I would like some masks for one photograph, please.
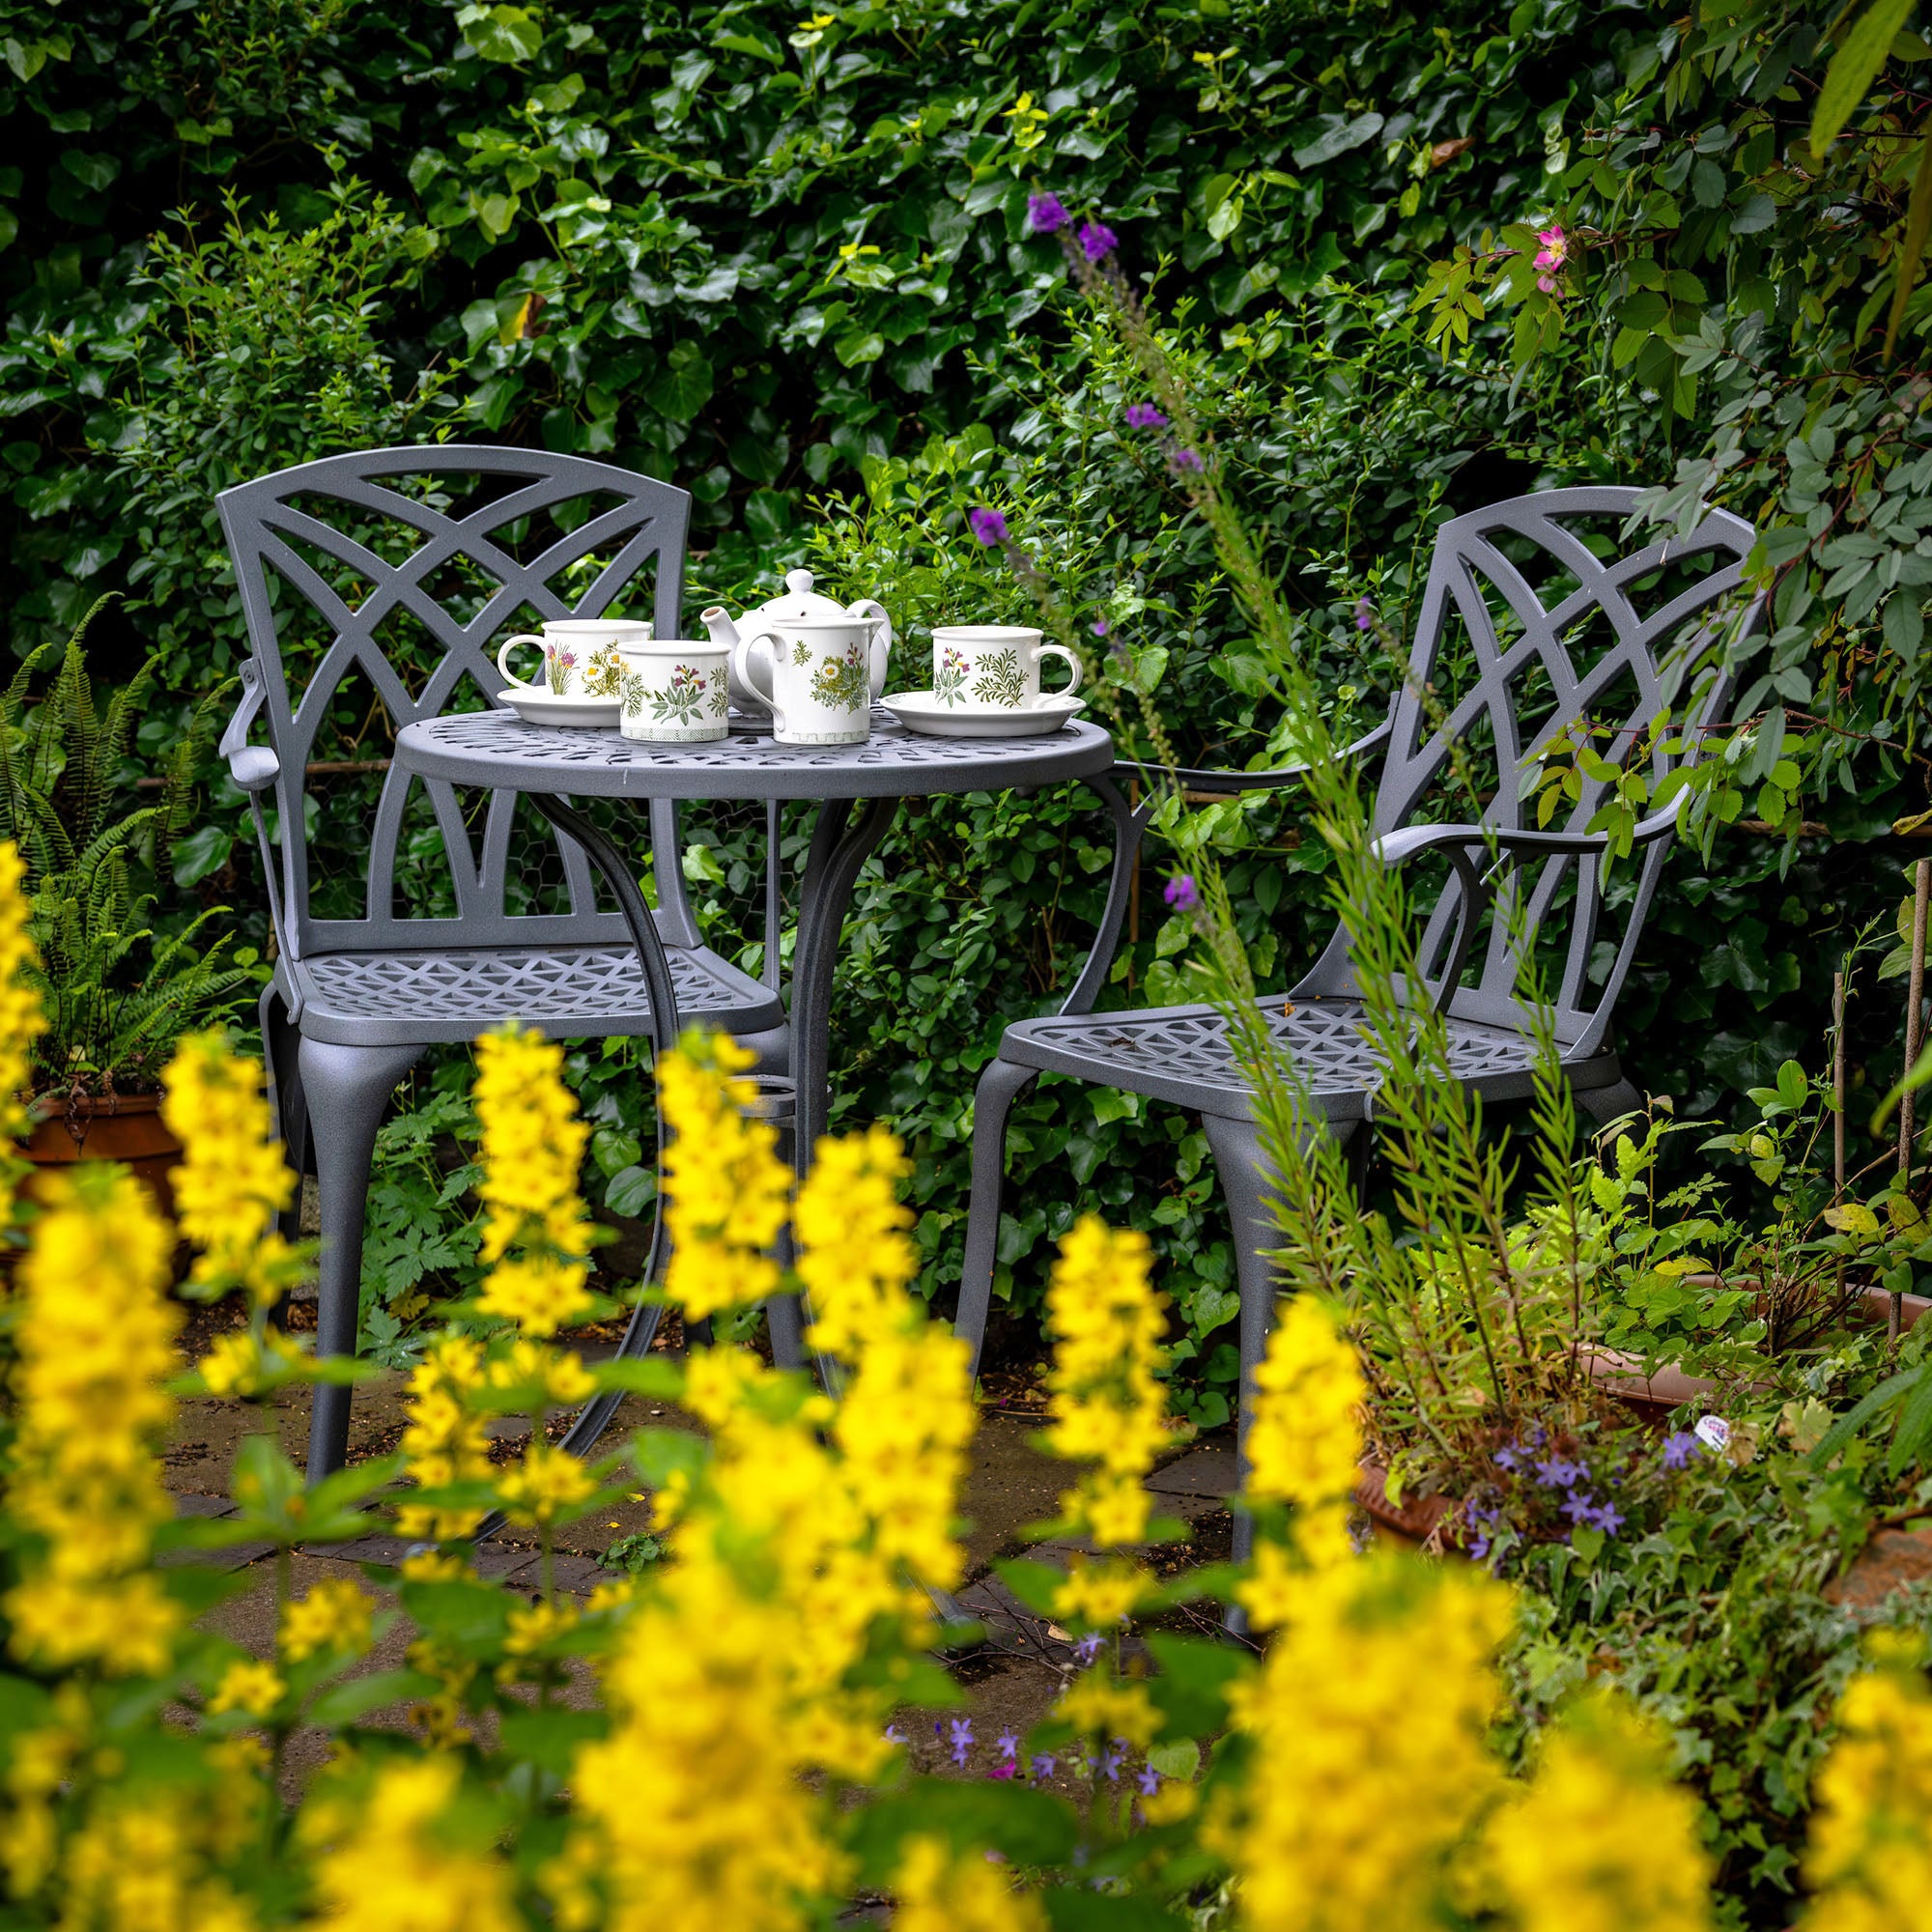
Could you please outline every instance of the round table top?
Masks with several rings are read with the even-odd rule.
[[[647,799],[847,799],[928,796],[1003,789],[1097,774],[1112,767],[1115,752],[1107,731],[1081,720],[1037,737],[951,740],[910,732],[875,706],[869,739],[847,745],[784,745],[766,735],[733,733],[724,740],[671,745],[624,739],[616,730],[530,725],[506,709],[455,714],[406,725],[396,739],[395,763],[420,776],[468,784],[580,797],[627,796]]]

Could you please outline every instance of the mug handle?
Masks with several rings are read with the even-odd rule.
[[[732,653],[732,668],[741,685],[770,707],[776,724],[782,727],[784,721],[775,696],[776,681],[771,649],[773,634],[767,630],[756,630],[741,637]],[[753,673],[753,665],[761,665],[767,675],[763,684]],[[753,656],[753,646],[761,643],[766,647],[761,656]]]
[[[499,648],[497,659],[499,673],[510,686],[526,691],[547,693],[549,684],[531,684],[510,671],[506,660],[511,649],[520,644],[533,644],[546,653],[547,664],[547,642],[542,636],[530,634],[520,634],[507,639]]]
[[[1070,668],[1071,676],[1069,684],[1058,692],[1041,692],[1040,700],[1070,696],[1080,690],[1083,679],[1081,663],[1074,653],[1060,645],[1043,643],[1038,648],[1038,656],[1042,659],[1053,656],[1065,659]]]
[[[890,673],[890,655],[895,634],[890,618],[882,606],[874,600],[867,599],[855,603],[848,608],[846,615],[871,621],[875,626],[869,650],[870,696],[874,702],[883,695]]]

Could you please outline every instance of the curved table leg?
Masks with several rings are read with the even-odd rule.
[[[651,1006],[650,1041],[654,1065],[679,1037],[680,1021],[669,965],[654,916],[626,863],[610,840],[559,796],[530,793],[531,802],[554,828],[580,844],[615,897],[638,948]],[[562,1440],[562,1448],[581,1457],[590,1454],[621,1402],[621,1392],[606,1391],[587,1404]],[[634,1308],[617,1350],[618,1357],[639,1356],[648,1351],[662,1319],[663,1307],[639,1300]],[[661,1189],[654,1202],[651,1235],[643,1282],[657,1281],[665,1257],[665,1226]],[[660,1110],[656,1129],[656,1171],[662,1182],[665,1133]],[[501,1521],[494,1518],[478,1535],[492,1534]]]
[[[793,959],[790,1011],[796,1100],[793,1155],[801,1178],[808,1174],[817,1139],[827,1130],[830,1107],[830,1009],[842,923],[861,868],[884,837],[898,810],[896,798],[870,799],[855,816],[850,800],[832,800],[822,806],[814,828],[800,895],[799,923]],[[788,1367],[800,1360],[803,1319],[794,1302],[787,1309],[773,1308],[774,1357]],[[822,1355],[817,1364],[827,1390],[837,1390],[836,1365]],[[780,1350],[781,1339],[789,1345],[790,1361]]]

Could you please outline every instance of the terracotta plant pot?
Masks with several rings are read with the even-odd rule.
[[[1365,1461],[1358,1464],[1359,1478],[1353,1496],[1375,1524],[1378,1540],[1418,1548],[1424,1546],[1455,1506],[1451,1498],[1435,1494],[1399,1505],[1390,1502],[1386,1491],[1386,1471],[1380,1463]]]
[[[148,1186],[163,1213],[173,1216],[171,1173],[182,1157],[182,1146],[159,1118],[159,1095],[151,1094],[98,1098],[71,1109],[64,1096],[44,1095],[34,1104],[35,1124],[20,1151],[36,1170],[54,1171],[83,1160],[115,1160],[127,1166]]]

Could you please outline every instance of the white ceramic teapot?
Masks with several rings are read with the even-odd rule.
[[[877,601],[863,599],[846,608],[813,589],[813,573],[801,569],[786,573],[786,594],[746,611],[735,622],[720,606],[699,612],[712,641],[733,651],[729,696],[739,727],[764,731],[774,728],[771,700],[746,681],[744,666],[749,662],[764,671],[758,683],[772,689],[772,625],[785,621],[817,625],[862,618],[871,625],[868,688],[873,700],[883,693],[894,633],[890,618]],[[739,653],[740,643],[752,645],[749,652]]]

